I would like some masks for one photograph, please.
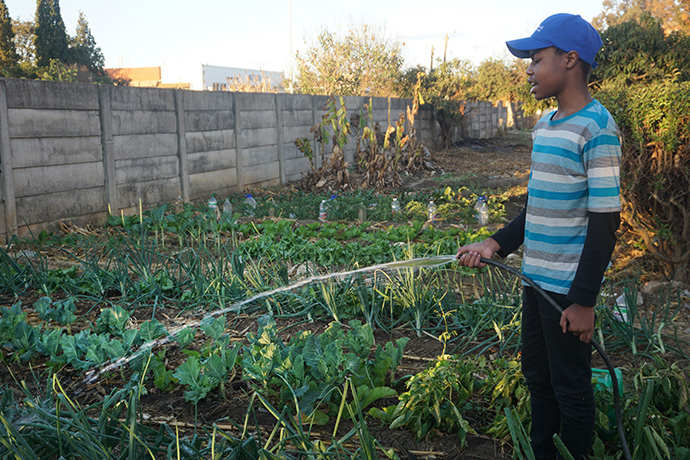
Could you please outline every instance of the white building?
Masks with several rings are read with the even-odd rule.
[[[147,87],[176,88],[211,91],[236,90],[250,86],[266,86],[275,91],[284,91],[282,85],[284,76],[282,72],[256,70],[217,66],[202,64],[171,64],[157,67],[106,69],[110,76],[114,78],[120,78],[128,81],[130,86]]]
[[[273,87],[281,88],[283,77],[283,72],[277,72],[217,66],[202,64],[196,65],[161,65],[161,83],[166,86],[183,82],[190,83],[189,90],[228,90],[233,82],[252,84],[269,84]]]

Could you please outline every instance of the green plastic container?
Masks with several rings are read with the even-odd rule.
[[[611,375],[608,369],[598,369],[592,368],[592,382],[595,387],[605,387],[612,390],[613,386]],[[614,368],[615,374],[617,379],[619,395],[623,398],[624,391],[623,380],[623,376],[621,370],[617,368]]]

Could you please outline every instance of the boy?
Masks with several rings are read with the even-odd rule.
[[[591,342],[594,326],[594,307],[603,277],[615,245],[615,235],[620,219],[620,133],[609,112],[588,93],[588,80],[591,69],[597,65],[594,58],[602,44],[598,32],[578,15],[556,14],[544,20],[531,37],[505,42],[513,56],[532,59],[527,72],[532,94],[539,100],[555,97],[558,108],[538,121],[533,131],[533,151],[527,203],[521,214],[487,240],[460,247],[457,256],[462,265],[482,268],[480,257],[490,258],[496,253],[504,257],[524,243],[523,272],[552,296],[564,310],[561,315],[528,285],[523,287],[522,340],[522,367],[531,395],[532,421],[530,436],[536,458],[553,460],[559,456],[551,438],[557,432],[575,459],[585,459],[591,450],[595,417],[595,405],[591,380]]]

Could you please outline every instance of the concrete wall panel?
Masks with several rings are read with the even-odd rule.
[[[102,161],[101,138],[91,137],[12,139],[10,143],[12,154],[12,161],[15,168],[38,166],[60,165],[98,161]]]
[[[37,223],[55,221],[101,212],[107,208],[104,198],[103,188],[92,188],[90,189],[80,189],[53,193],[46,195],[37,195],[17,198],[17,213],[21,218],[20,225],[26,224],[31,225]]]
[[[286,160],[285,165],[285,171],[287,176],[296,177],[296,179],[291,179],[294,180],[302,178],[302,173],[305,172],[310,171],[310,168],[308,160],[305,156],[301,158],[295,158]]]
[[[283,107],[286,111],[301,110],[307,110],[311,111],[312,107],[312,96],[308,95],[291,95],[284,98],[284,102]]]
[[[100,187],[104,187],[104,171],[101,163],[82,163],[67,165],[57,165],[29,168],[14,169],[14,175],[15,197],[21,197],[49,194],[66,191]]]
[[[225,149],[227,150],[210,151],[192,154],[188,154],[187,158],[189,171],[190,175],[195,174],[209,172],[217,170],[236,168],[236,154],[234,149]]]
[[[240,131],[240,142],[243,149],[261,146],[275,145],[277,142],[277,133],[275,128],[261,128],[248,130],[250,129]]]
[[[243,170],[244,176],[245,184],[250,187],[274,185],[278,185],[280,182],[280,175],[278,163],[265,163],[261,165],[251,166],[245,166]]]
[[[247,111],[247,112],[261,110],[275,110],[275,94],[269,93],[235,93],[236,102],[242,112]]]
[[[185,137],[188,154],[197,152],[214,151],[235,148],[235,137],[234,130],[218,130],[220,131],[187,132]]]
[[[255,111],[242,111],[240,115],[239,125],[241,129],[274,128],[277,126],[276,115],[276,110],[257,110]]]
[[[285,143],[283,149],[284,147],[284,155],[285,159],[293,159],[298,158],[305,159],[308,163],[308,160],[301,151],[298,150],[297,146],[293,143]]]
[[[176,133],[177,129],[177,125],[175,112],[169,111],[149,111],[145,112],[141,111],[112,111],[112,126],[114,135],[145,134]]]
[[[9,127],[10,138],[72,137],[100,135],[100,119],[97,111],[57,110],[22,109],[8,109]]]
[[[176,178],[170,178],[144,182],[133,182],[117,185],[117,192],[121,208],[135,207],[139,207],[139,198],[142,202],[142,206],[149,207],[172,201],[181,194],[180,181]]]
[[[210,131],[228,129],[234,129],[234,112],[230,110],[201,110],[191,111],[185,110],[185,129],[187,132],[198,131]]]
[[[313,138],[313,133],[311,133],[309,127],[301,126],[297,126],[293,127],[285,127],[283,130],[283,137],[286,142],[294,143],[295,139],[306,137],[310,140],[314,139]]]
[[[283,110],[283,127],[307,127],[307,131],[312,125],[313,118],[311,110],[307,111],[303,110],[297,110],[291,111]]]
[[[98,93],[98,86],[90,84],[81,84],[61,82],[49,82],[29,80],[5,79],[7,98],[7,108],[14,108],[30,109],[34,108],[46,110],[54,109],[67,110],[98,110],[99,106]]]
[[[191,196],[195,198],[204,197],[207,199],[214,193],[218,193],[221,197],[221,191],[229,191],[237,185],[237,173],[235,168],[219,170],[198,174],[190,174],[190,185],[192,192]]]
[[[177,158],[173,156],[167,156],[163,157],[151,157],[120,160],[116,161],[116,184],[122,184],[131,182],[146,181],[151,181],[166,178],[173,178],[178,177],[179,171],[179,162]]]
[[[184,97],[184,106],[185,110],[194,111],[217,111],[232,110],[234,93],[224,92],[190,91],[183,91]]]
[[[278,154],[276,146],[269,146],[265,147],[259,147],[242,149],[243,165],[245,166],[254,166],[269,163],[278,162]]]
[[[113,111],[120,110],[145,111],[175,111],[174,90],[151,88],[121,87],[117,87],[111,94],[111,108]]]
[[[170,134],[153,134],[131,135],[121,135],[113,137],[113,144],[115,159],[117,160],[155,156],[176,155],[178,148],[176,134],[172,133]]]

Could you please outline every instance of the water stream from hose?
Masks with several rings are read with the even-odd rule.
[[[436,268],[450,263],[456,259],[456,255],[440,255],[390,262],[346,271],[308,277],[295,283],[259,293],[221,309],[211,312],[200,318],[175,327],[165,336],[142,345],[130,355],[118,359],[97,370],[87,371],[85,382],[90,384],[97,380],[103,374],[114,370],[126,365],[148,351],[172,342],[183,329],[190,327],[197,327],[210,318],[218,317],[225,314],[238,311],[244,306],[279,293],[288,292],[312,283],[333,279],[341,279],[355,274],[398,269],[407,269]]]

